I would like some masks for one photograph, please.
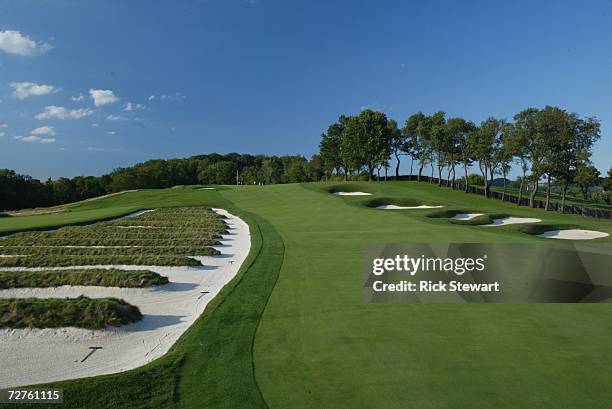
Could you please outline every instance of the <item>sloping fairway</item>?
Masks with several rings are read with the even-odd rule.
[[[442,209],[385,211],[366,207],[364,203],[377,197],[408,198],[450,210],[540,218],[545,226],[574,226],[612,233],[612,222],[532,210],[423,183],[411,182],[353,183],[373,196],[333,196],[326,189],[339,184],[236,186],[220,191],[198,191],[190,188],[134,192],[71,206],[71,222],[85,222],[146,208],[190,205],[223,207],[245,219],[252,229],[252,251],[240,272],[166,356],[146,366],[126,373],[54,384],[64,388],[65,407],[152,408],[190,407],[197,408],[520,408],[607,408],[612,397],[609,381],[612,377],[612,306],[608,304],[451,304],[362,304],[362,246],[367,243],[404,242],[475,242],[532,243],[548,241],[523,232],[525,226],[515,225],[491,228],[450,223],[448,219],[425,217]],[[66,213],[18,218],[35,220],[21,225],[14,220],[0,220],[0,232],[62,224]],[[610,237],[593,241],[612,246]]]
[[[364,243],[398,242],[533,242],[544,240],[521,233],[519,225],[491,229],[450,224],[446,219],[431,219],[423,216],[435,210],[384,211],[362,207],[363,199],[351,197],[341,198],[322,191],[319,184],[300,186],[243,187],[224,195],[237,205],[266,218],[279,232],[285,244],[285,257],[280,276],[264,315],[255,341],[255,371],[264,397],[271,408],[602,408],[608,406],[611,398],[612,356],[612,306],[608,304],[566,304],[512,305],[490,304],[441,305],[424,304],[366,305],[362,303],[361,251]],[[607,232],[612,231],[610,222],[527,209],[421,183],[390,183],[368,184],[380,196],[408,197],[448,208],[536,217],[549,224],[576,224]]]

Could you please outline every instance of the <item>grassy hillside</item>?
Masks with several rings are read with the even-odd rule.
[[[57,383],[65,389],[66,407],[171,407],[370,408],[605,408],[612,397],[608,382],[612,374],[611,306],[607,304],[437,304],[362,304],[362,248],[366,243],[405,242],[451,242],[532,243],[549,241],[525,233],[522,226],[490,227],[453,224],[446,218],[426,217],[443,209],[541,218],[546,225],[583,227],[612,233],[612,222],[525,208],[418,182],[351,183],[351,190],[373,191],[374,196],[333,196],[326,190],[336,184],[238,186],[218,192],[182,189],[136,192],[77,205],[73,215],[83,221],[93,212],[102,219],[121,210],[163,206],[206,205],[225,207],[249,221],[253,235],[252,251],[240,274],[166,356],[147,366],[121,374]],[[410,199],[422,204],[446,206],[442,209],[394,211],[368,208],[365,204],[376,197]],[[6,226],[0,221],[0,231],[38,225],[34,221]],[[35,216],[38,223],[56,223],[55,215]],[[610,237],[596,240],[602,246],[612,245]]]
[[[356,407],[363,408],[517,408],[588,408],[605,407],[612,394],[607,386],[612,362],[609,321],[612,317],[612,308],[609,304],[587,305],[417,305],[363,305],[361,296],[362,274],[362,246],[367,243],[397,242],[533,242],[546,240],[522,233],[520,225],[491,228],[450,224],[447,219],[432,219],[424,216],[440,209],[393,211],[370,209],[361,205],[373,197],[337,197],[324,192],[321,185],[241,187],[225,195],[235,203],[265,217],[276,227],[285,244],[285,258],[279,279],[262,320],[255,344],[255,370],[263,395],[272,408]],[[403,197],[452,209],[538,217],[548,224],[571,224],[612,232],[612,223],[530,209],[419,183],[362,184],[381,197]],[[612,243],[609,238],[600,242],[605,245]]]

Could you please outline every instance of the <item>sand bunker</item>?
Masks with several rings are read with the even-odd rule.
[[[510,217],[494,219],[492,223],[483,225],[484,226],[498,226],[514,224],[529,223],[534,223],[541,222],[541,219],[535,218],[530,218]]]
[[[538,237],[551,238],[556,239],[579,240],[587,240],[599,238],[608,237],[609,235],[608,233],[596,231],[579,229],[567,229],[565,230],[554,230],[548,231],[538,235]]]
[[[459,220],[470,220],[479,216],[485,215],[482,213],[456,213],[452,218],[452,219]]]
[[[352,192],[342,192],[338,191],[340,192],[333,192],[334,195],[345,196],[357,196],[372,195],[372,193],[362,192],[358,191]]]
[[[169,278],[170,283],[164,286],[147,288],[135,288],[64,286],[52,288],[24,288],[0,290],[0,298],[53,297],[76,297],[83,295],[93,298],[116,297],[138,306],[144,317],[140,322],[122,327],[102,330],[91,330],[76,328],[30,329],[0,329],[0,388],[78,378],[119,372],[141,366],[165,354],[181,335],[198,317],[204,310],[206,306],[236,274],[251,248],[249,227],[243,220],[220,209],[212,209],[225,217],[231,233],[222,236],[222,246],[215,247],[223,254],[219,256],[193,257],[203,262],[203,267],[112,266],[94,266],[99,267],[130,269],[147,269]],[[90,347],[101,347],[85,360],[80,362],[91,351]],[[16,270],[16,268],[2,268],[2,270]]]
[[[203,187],[201,188],[196,189],[198,190],[216,190],[216,188],[212,187]]]
[[[444,206],[432,206],[428,205],[410,206],[401,206],[390,204],[386,205],[380,205],[375,207],[378,209],[394,210],[411,209],[426,209],[437,208],[441,208]]]

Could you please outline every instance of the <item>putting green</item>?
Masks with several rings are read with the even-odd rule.
[[[436,203],[448,209],[470,209],[481,213],[540,218],[546,226],[568,225],[611,233],[612,222],[534,210],[418,182],[351,183],[354,189],[372,192],[372,196],[334,196],[327,190],[335,184],[256,186],[234,186],[217,192],[182,189],[135,192],[72,206],[71,217],[82,222],[92,217],[104,218],[122,211],[164,206],[209,205],[228,208],[248,221],[254,233],[252,251],[243,271],[165,357],[147,366],[121,374],[62,383],[68,407],[164,407],[377,408],[590,408],[607,407],[612,395],[608,382],[612,374],[611,306],[607,304],[473,304],[451,305],[419,304],[363,304],[361,261],[363,244],[387,242],[500,242],[509,243],[550,242],[525,232],[520,224],[493,228],[449,223],[449,219],[426,217],[440,209],[388,212],[369,208],[364,204],[376,197],[413,199],[425,203]],[[67,213],[26,217],[28,228],[52,225]],[[0,231],[25,228],[14,220],[0,220]],[[611,246],[610,237],[592,241]],[[106,402],[98,402],[102,393]]]

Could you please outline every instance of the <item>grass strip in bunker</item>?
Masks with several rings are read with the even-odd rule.
[[[219,251],[211,247],[201,246],[168,246],[164,247],[160,246],[116,247],[81,247],[59,246],[13,246],[9,247],[0,247],[0,254],[5,255],[60,255],[83,256],[91,256],[110,255],[117,256],[140,255],[153,255],[166,254],[178,256],[205,256],[220,255]]]
[[[43,299],[35,298],[13,299],[0,299],[0,328],[43,328],[76,327],[90,329],[100,329],[110,326],[117,327],[136,322],[142,319],[142,315],[138,308],[120,299],[112,298],[93,299],[83,296],[76,298],[51,298]]]
[[[168,278],[148,270],[93,269],[46,270],[30,271],[0,271],[0,289],[17,288],[43,288],[67,285],[76,286],[94,286],[113,287],[136,288],[167,284]]]
[[[132,265],[155,266],[190,266],[194,267],[203,265],[200,261],[189,257],[168,255],[129,255],[125,256],[115,255],[91,255],[87,256],[75,255],[38,255],[12,256],[0,257],[0,267],[61,267],[78,266],[101,265]]]

